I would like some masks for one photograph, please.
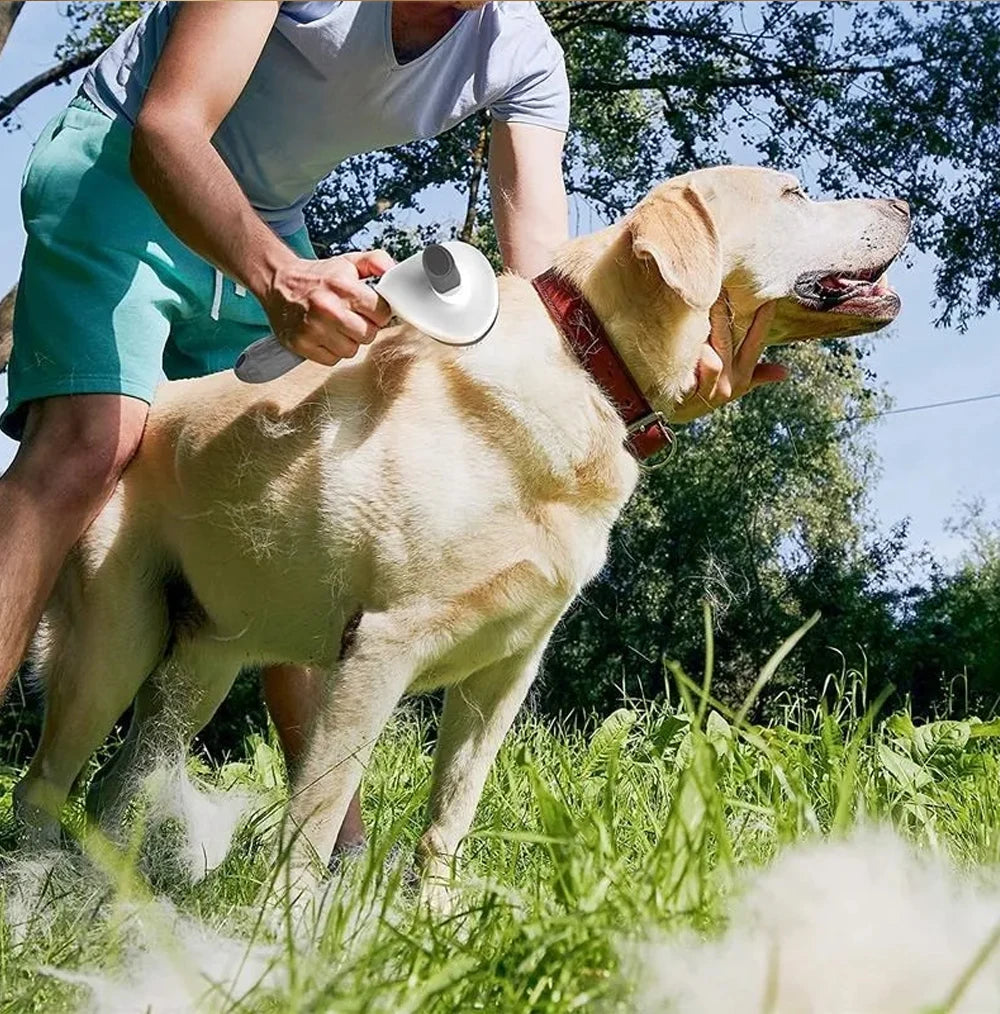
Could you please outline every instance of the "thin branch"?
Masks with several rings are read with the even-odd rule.
[[[634,37],[645,38],[673,38],[686,39],[703,42],[714,43],[719,41],[720,36],[699,30],[676,27],[659,27],[645,24],[597,18],[588,18],[578,24],[585,24],[588,29],[603,29]],[[726,32],[733,35],[743,33]]]
[[[814,68],[793,67],[777,73],[720,78],[710,82],[712,89],[726,90],[769,85],[834,76],[859,76],[902,70],[923,65],[924,61],[910,60],[892,64],[872,66],[845,66]],[[628,78],[616,81],[582,78],[576,82],[576,87],[583,90],[606,93],[640,90],[660,91],[669,87],[689,87],[695,83],[689,75],[655,75],[643,78]]]
[[[8,117],[26,100],[49,85],[64,80],[72,74],[87,67],[103,52],[105,47],[101,46],[85,50],[63,61],[26,82],[5,97],[0,98],[0,122]]]
[[[740,32],[729,30],[710,31],[675,26],[661,27],[638,23],[585,16],[564,29],[554,32],[557,36],[575,28],[602,29],[635,38],[670,38],[700,42],[709,46],[740,55],[747,59],[760,63],[766,63],[766,59],[737,44],[733,39],[745,39],[752,43],[757,43],[763,38],[768,37],[766,30],[758,33]]]
[[[582,2],[561,4],[559,10],[549,15],[549,23],[555,37],[560,39],[575,29],[584,25],[589,25],[592,9],[588,0]]]

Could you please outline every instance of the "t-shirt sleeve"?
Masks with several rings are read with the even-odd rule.
[[[570,115],[570,91],[562,49],[550,36],[542,47],[538,47],[515,84],[490,105],[490,113],[494,119],[504,122],[529,124],[547,127],[564,132],[568,130]]]

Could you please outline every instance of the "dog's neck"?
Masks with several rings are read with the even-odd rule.
[[[652,407],[668,419],[685,394],[693,385],[698,357],[709,332],[707,313],[692,309],[666,287],[653,263],[635,258],[628,230],[619,224],[595,234],[570,242],[557,253],[554,267],[577,287],[594,309],[614,346]]]

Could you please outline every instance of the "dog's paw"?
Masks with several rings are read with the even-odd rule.
[[[427,910],[436,917],[446,917],[454,914],[456,910],[458,901],[458,894],[451,882],[436,878],[432,879],[425,879],[421,881],[419,892],[419,902],[421,907]]]
[[[8,834],[19,851],[30,854],[41,854],[60,849],[62,843],[62,830],[60,822],[49,810],[30,801],[22,783],[15,787],[13,801],[13,813]]]

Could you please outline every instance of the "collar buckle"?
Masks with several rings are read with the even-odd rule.
[[[639,463],[644,471],[653,472],[660,470],[672,462],[677,453],[678,447],[678,442],[674,433],[661,419],[660,424],[665,440],[664,449]]]
[[[677,440],[675,434],[663,416],[654,409],[625,426],[627,437],[626,444],[639,460],[645,471],[655,471],[661,469],[672,461],[677,451]],[[661,446],[659,450],[639,454],[634,446],[636,437],[645,434],[651,430],[656,430],[657,440]]]
[[[638,432],[646,429],[655,425],[659,426],[663,430],[672,437],[672,433],[666,425],[665,420],[662,415],[652,409],[649,413],[635,420],[626,426],[626,431],[628,436],[632,436]]]

